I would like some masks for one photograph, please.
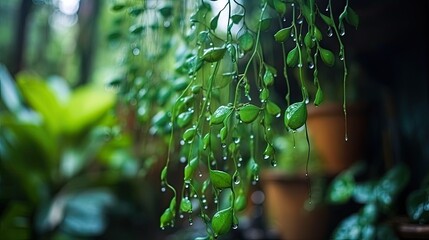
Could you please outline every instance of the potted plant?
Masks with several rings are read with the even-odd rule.
[[[326,179],[324,179],[321,163],[314,150],[310,151],[311,157],[308,159],[309,147],[304,129],[300,128],[295,134],[287,133],[281,136],[275,137],[274,144],[279,165],[275,168],[264,168],[261,172],[261,179],[260,184],[266,197],[265,198],[264,206],[266,211],[265,215],[268,226],[276,231],[282,239],[325,239],[328,235],[328,210],[323,202],[323,197]],[[307,175],[311,172],[311,178]],[[312,232],[307,230],[312,228]]]
[[[323,89],[318,77],[318,70],[321,65],[333,66],[337,58],[343,63],[344,83],[347,78],[346,52],[342,40],[347,23],[356,28],[360,20],[348,1],[341,7],[328,0],[327,7],[316,1],[295,1],[270,0],[243,4],[237,1],[202,1],[184,4],[179,1],[164,1],[161,5],[150,1],[139,2],[117,1],[110,7],[118,14],[114,18],[116,25],[109,37],[112,41],[124,43],[124,70],[112,84],[119,87],[120,100],[134,107],[141,124],[151,124],[149,132],[165,140],[169,146],[160,178],[163,190],[170,201],[160,219],[161,229],[183,222],[177,216],[184,216],[192,224],[192,216],[198,215],[205,223],[207,230],[207,238],[214,238],[227,233],[238,226],[238,216],[245,207],[249,182],[258,181],[262,163],[278,166],[274,146],[275,126],[282,124],[288,131],[293,132],[307,125],[307,104],[311,101],[318,105],[323,101]],[[315,95],[310,94],[303,75],[307,66],[314,76]],[[268,47],[276,44],[281,50],[281,67],[276,67]],[[289,82],[291,69],[298,69],[298,89],[292,89]],[[287,84],[280,98],[276,93],[275,86],[279,79]],[[182,181],[177,182],[176,174],[172,173],[174,169],[182,169]],[[329,49],[326,43],[332,41],[337,45]],[[298,92],[299,98],[291,97]],[[328,33],[322,34],[326,28]]]

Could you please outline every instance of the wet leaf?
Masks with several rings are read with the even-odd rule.
[[[265,19],[260,20],[260,30],[263,31],[268,30],[271,25],[271,20],[273,19],[269,18],[265,18]]]
[[[319,47],[319,50],[322,61],[327,65],[331,67],[334,65],[335,61],[334,54],[329,50],[325,49],[321,47]]]
[[[286,126],[293,130],[295,130],[301,127],[305,124],[307,117],[307,111],[305,102],[301,102],[297,102],[292,104],[286,109],[284,118],[284,122]]]
[[[266,68],[263,79],[264,83],[266,87],[272,86],[274,82],[274,74],[267,68]]]
[[[298,65],[299,59],[299,53],[298,46],[296,46],[288,53],[286,61],[288,66],[290,67],[294,67]]]
[[[270,93],[268,89],[267,88],[263,88],[261,92],[260,93],[259,97],[262,102],[265,102],[269,97],[269,93]]]
[[[194,173],[198,166],[198,158],[194,158],[185,166],[184,171],[184,179],[185,181],[189,181],[192,180],[193,176]]]
[[[247,205],[247,197],[244,192],[245,191],[241,191],[243,190],[239,191],[235,199],[235,203],[234,205],[235,211],[240,211],[238,212],[245,210],[245,209]]]
[[[192,111],[187,111],[182,113],[177,116],[177,122],[178,126],[182,128],[186,126],[191,122],[193,115],[194,112]]]
[[[210,179],[214,187],[218,189],[230,188],[232,184],[232,178],[230,174],[226,172],[218,170],[210,170]]]
[[[289,27],[281,29],[277,32],[274,35],[275,41],[279,42],[283,42],[287,40],[290,36],[290,31],[291,33],[292,26]]]
[[[229,232],[232,226],[233,222],[233,209],[230,207],[219,211],[215,213],[212,219],[212,228],[214,232],[217,236],[225,234]]]
[[[220,106],[212,115],[210,119],[210,124],[218,124],[222,123],[225,119],[226,117],[230,115],[232,111],[232,107],[224,106]]]
[[[167,208],[161,216],[160,221],[160,226],[161,228],[165,228],[167,226],[171,225],[171,221],[172,223],[174,216],[173,218],[173,214],[170,208]]]
[[[197,129],[194,127],[192,127],[188,129],[183,133],[183,138],[186,142],[193,141],[191,140],[195,137]]]
[[[192,211],[192,204],[190,200],[188,199],[190,198],[182,198],[180,205],[180,211],[187,213],[193,212]]]
[[[208,62],[216,62],[220,60],[224,57],[226,50],[226,48],[224,47],[214,47],[205,50],[202,56],[202,59]]]
[[[254,38],[252,34],[248,31],[245,32],[245,33],[238,38],[240,48],[244,51],[249,51],[253,48],[254,42]]]
[[[268,101],[266,107],[267,112],[271,115],[274,116],[278,116],[281,112],[281,110],[279,106],[273,102],[272,101]]]
[[[257,117],[259,114],[260,110],[261,109],[256,106],[252,104],[248,104],[238,109],[238,113],[240,117],[240,120],[244,122],[245,123],[250,123],[254,121]]]
[[[224,142],[228,134],[228,131],[227,126],[225,126],[221,128],[220,133],[220,138],[222,142]]]

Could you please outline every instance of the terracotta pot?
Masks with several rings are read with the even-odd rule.
[[[309,196],[309,187],[307,179],[303,176],[287,176],[284,172],[273,170],[264,170],[261,174],[261,185],[266,197],[265,196],[264,208],[266,212],[266,217],[268,225],[276,231],[282,239],[292,240],[309,239],[315,240],[320,239],[326,239],[328,235],[328,212],[327,207],[321,204],[315,206],[315,209],[307,210],[304,208]]]
[[[355,162],[364,158],[367,150],[366,143],[367,143],[368,109],[366,105],[362,104],[349,104],[347,108],[347,142],[345,131],[345,121],[342,104],[334,103],[326,103],[317,107],[313,105],[308,105],[308,114],[307,123],[309,135],[320,158],[323,168],[327,174],[334,175],[346,169]]]

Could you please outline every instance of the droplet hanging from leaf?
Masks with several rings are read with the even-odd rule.
[[[212,115],[210,119],[210,124],[218,124],[222,123],[225,119],[226,117],[230,115],[232,111],[232,107],[224,106],[220,106]]]

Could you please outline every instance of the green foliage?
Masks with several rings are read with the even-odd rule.
[[[335,178],[329,187],[328,192],[328,202],[335,204],[342,204],[352,199],[357,202],[363,205],[359,211],[344,219],[336,228],[332,235],[333,239],[383,239],[387,237],[390,239],[396,239],[394,232],[388,225],[383,222],[384,217],[388,216],[393,210],[394,203],[396,199],[408,183],[410,175],[409,169],[406,165],[401,163],[396,165],[387,171],[384,175],[377,179],[371,179],[365,182],[358,182],[356,178],[366,167],[360,162],[349,169],[343,172]]]
[[[220,194],[231,191],[230,199],[215,202],[216,209],[225,209],[215,212],[200,206],[194,206],[206,224],[210,237],[227,233],[234,223],[234,217],[245,201],[239,200],[249,189],[248,183],[259,181],[259,167],[265,162],[277,166],[274,143],[275,127],[281,124],[281,116],[284,112],[284,124],[287,130],[293,132],[305,126],[307,118],[307,105],[313,97],[316,105],[323,103],[323,93],[317,77],[319,64],[332,66],[338,57],[343,63],[345,85],[347,68],[342,38],[344,31],[343,19],[356,28],[359,19],[346,1],[343,17],[335,16],[329,0],[326,13],[322,14],[320,9],[326,9],[314,1],[294,1],[272,0],[241,4],[237,1],[201,1],[187,5],[180,1],[166,1],[159,7],[149,1],[139,2],[120,1],[112,6],[117,24],[114,32],[121,32],[120,39],[124,49],[124,72],[111,83],[119,86],[119,101],[137,112],[137,121],[140,126],[150,125],[150,133],[156,136],[167,137],[168,146],[165,166],[161,173],[162,184],[173,194],[173,198],[182,199],[184,211],[189,209],[188,199],[195,198],[201,203],[208,195],[217,199]],[[284,65],[278,69],[268,60],[265,39],[265,34],[281,51],[280,58]],[[168,170],[179,159],[185,159],[183,183],[178,188]],[[292,71],[299,72],[298,80],[302,99],[291,103],[289,77]],[[167,208],[161,218],[160,227],[174,226],[176,208]],[[313,72],[314,85],[319,90],[315,97],[309,95],[303,74],[308,71]],[[280,78],[285,78],[288,87],[283,101],[274,88]],[[324,37],[320,31],[325,26],[335,33],[334,38]],[[328,41],[332,41],[338,45],[338,50],[327,49]],[[230,208],[220,208],[228,201]],[[201,177],[195,177],[197,171],[201,173]],[[237,201],[241,206],[233,207]],[[269,33],[274,28],[276,34]]]
[[[88,85],[72,90],[60,79],[41,80],[38,76],[26,73],[18,74],[15,84],[2,67],[0,74],[2,87],[7,86],[7,94],[2,94],[0,114],[0,177],[0,203],[5,209],[0,216],[0,235],[6,238],[41,238],[49,236],[92,237],[104,233],[107,227],[106,217],[109,209],[118,200],[111,187],[121,178],[135,175],[137,171],[136,163],[128,149],[129,144],[128,137],[117,132],[115,119],[112,113],[116,101],[115,94],[104,89]],[[96,173],[94,168],[105,169]],[[10,101],[9,96],[13,96],[14,102]]]

